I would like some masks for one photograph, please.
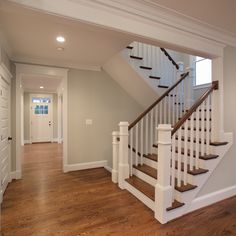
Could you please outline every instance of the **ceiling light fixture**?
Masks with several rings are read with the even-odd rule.
[[[64,43],[65,42],[65,38],[63,36],[59,36],[55,39],[60,43]]]
[[[43,89],[44,87],[45,86],[40,86],[40,89]]]
[[[63,51],[65,49],[62,47],[57,47],[58,52],[59,51]]]

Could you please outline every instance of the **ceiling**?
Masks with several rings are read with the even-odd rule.
[[[130,35],[117,32],[65,18],[39,12],[24,8],[16,4],[10,3],[6,1],[0,1],[0,28],[6,36],[12,49],[12,59],[16,61],[35,63],[46,65],[55,65],[64,67],[81,68],[89,67],[90,69],[99,67],[105,63],[110,58],[131,43],[132,39]],[[63,51],[59,51],[55,49],[60,45],[55,40],[58,35],[62,35],[66,38],[66,42],[62,46],[66,49]]]
[[[236,0],[144,0],[146,1],[154,3],[165,7],[182,14],[189,17],[194,18],[198,20],[218,28],[232,33],[236,35]]]
[[[24,89],[24,91],[31,92],[47,92],[52,93],[57,92],[57,88],[59,87],[62,80],[59,78],[58,78],[51,76],[33,75],[23,75],[21,80],[21,84]],[[40,90],[40,86],[42,86],[45,88],[41,89]]]

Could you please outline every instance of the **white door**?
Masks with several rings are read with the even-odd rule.
[[[31,100],[31,141],[32,143],[41,142],[52,142],[53,136],[53,131],[52,110],[52,96],[48,95],[32,95],[30,96]]]
[[[10,178],[10,139],[9,135],[10,131],[10,100],[10,88],[8,83],[1,77],[0,78],[0,138],[0,164],[1,186],[1,198],[4,193],[9,182]]]

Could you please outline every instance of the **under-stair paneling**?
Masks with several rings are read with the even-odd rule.
[[[105,72],[78,70],[70,69],[68,75],[68,164],[74,164],[92,162],[104,160],[108,160],[108,165],[112,167],[112,158],[111,137],[112,131],[117,130],[117,124],[122,120],[131,122],[136,117],[143,111],[143,108],[117,83]],[[91,125],[86,125],[86,119],[91,119],[93,124]]]
[[[128,62],[126,62],[120,53],[119,53],[109,60],[103,67],[106,72],[134,99],[144,108],[148,107],[151,104],[156,100],[159,96],[144,80],[131,66]]]

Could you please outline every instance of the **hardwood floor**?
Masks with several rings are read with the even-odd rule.
[[[165,225],[159,224],[154,218],[153,212],[146,207],[127,191],[120,190],[116,185],[111,182],[110,174],[106,170],[101,168],[74,172],[63,174],[61,170],[62,162],[61,158],[62,152],[61,146],[57,144],[36,144],[25,146],[24,150],[23,167],[23,179],[11,183],[8,188],[4,196],[4,200],[2,206],[2,232],[4,236],[26,236],[30,235],[39,236],[72,236],[93,235],[97,236],[116,235],[175,236],[223,236],[236,235],[236,197],[221,202],[209,207],[194,212],[169,223]]]

